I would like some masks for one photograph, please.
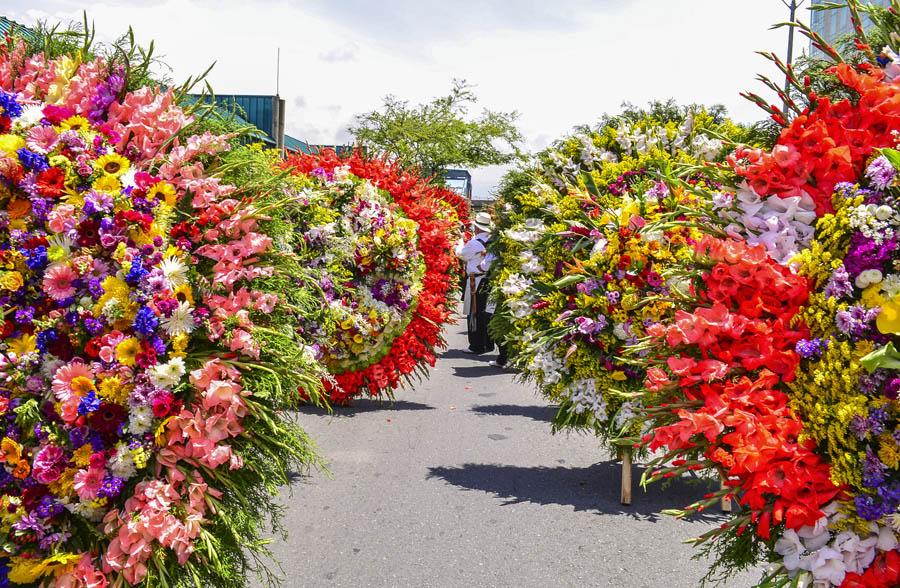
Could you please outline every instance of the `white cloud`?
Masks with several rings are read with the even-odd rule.
[[[98,1],[88,0],[11,0],[0,11],[27,25],[40,18],[80,20],[82,7],[96,23],[99,38],[109,40],[133,25],[139,41],[153,40],[178,80],[203,71],[213,60],[218,63],[208,78],[218,93],[275,93],[277,48],[281,48],[281,94],[288,102],[287,125],[290,133],[315,143],[330,143],[347,138],[345,130],[353,114],[375,109],[387,93],[416,103],[446,93],[454,76],[475,83],[481,107],[521,113],[520,123],[530,148],[540,148],[580,124],[596,122],[603,113],[615,113],[624,99],[641,106],[652,99],[674,98],[681,102],[722,103],[736,119],[749,122],[761,118],[761,112],[738,96],[742,89],[760,89],[753,79],[757,71],[776,76],[755,50],[782,50],[786,43],[786,30],[769,31],[769,26],[786,18],[784,6],[776,0],[636,0],[625,2],[566,0],[556,5],[534,0],[480,2],[467,4],[405,0],[389,10],[374,10],[361,0],[266,1],[252,4],[232,0]],[[495,186],[501,172],[494,168],[474,171],[475,195],[485,195]],[[465,17],[449,23],[448,7]]]

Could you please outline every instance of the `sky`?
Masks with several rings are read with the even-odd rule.
[[[38,20],[69,22],[82,19],[82,9],[95,24],[99,40],[111,40],[132,26],[139,43],[155,42],[157,52],[171,68],[170,74],[176,82],[216,64],[208,78],[217,94],[275,94],[277,51],[281,50],[279,94],[286,100],[286,133],[315,144],[347,143],[354,115],[377,108],[387,93],[416,104],[447,93],[454,77],[474,84],[479,108],[517,112],[527,151],[537,151],[578,125],[595,123],[604,113],[615,114],[624,100],[639,105],[658,99],[674,98],[681,103],[724,104],[734,119],[750,123],[762,117],[761,111],[738,95],[743,90],[765,91],[755,77],[759,72],[772,76],[777,73],[756,51],[786,52],[787,29],[770,30],[770,25],[787,20],[788,12],[781,0],[485,0],[293,0],[161,0],[3,0],[0,13],[27,26]],[[489,197],[505,169],[493,167],[472,170],[475,197]],[[798,34],[796,53],[808,46]],[[802,9],[800,18],[808,22],[808,12]]]

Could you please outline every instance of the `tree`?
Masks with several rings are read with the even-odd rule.
[[[515,123],[518,112],[497,112],[485,109],[476,119],[468,117],[468,107],[478,101],[470,85],[463,80],[454,80],[450,95],[436,98],[430,102],[414,106],[391,95],[385,96],[381,109],[358,115],[354,125],[347,129],[355,138],[357,144],[376,152],[383,152],[403,166],[415,169],[436,182],[443,182],[442,171],[452,167],[475,167],[509,163],[519,155],[518,144],[523,138]]]

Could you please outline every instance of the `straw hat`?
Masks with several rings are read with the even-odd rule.
[[[487,232],[491,231],[493,227],[493,223],[489,214],[485,212],[479,212],[475,217],[473,225],[477,228]]]

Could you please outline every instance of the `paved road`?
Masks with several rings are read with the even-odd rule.
[[[299,418],[330,461],[331,478],[315,473],[310,480],[298,482],[284,498],[289,539],[272,547],[285,568],[285,587],[323,586],[516,586],[589,586],[695,588],[707,565],[691,560],[692,549],[680,542],[709,528],[718,520],[677,521],[658,513],[661,509],[685,505],[706,490],[684,484],[645,493],[637,487],[633,507],[619,505],[619,467],[602,454],[595,439],[582,435],[550,435],[549,426],[552,411],[531,388],[513,382],[512,374],[487,365],[493,356],[474,358],[453,350],[463,349],[464,336],[451,326],[450,350],[441,358],[429,381],[401,393],[394,405],[365,400],[327,417],[307,410]],[[749,574],[728,582],[729,586],[752,586]]]

